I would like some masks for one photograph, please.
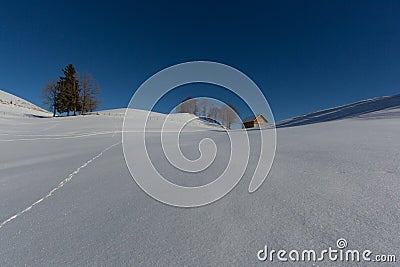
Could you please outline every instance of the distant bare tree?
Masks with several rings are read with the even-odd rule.
[[[197,100],[194,98],[190,98],[189,100],[185,101],[187,112],[188,113],[196,115],[198,114],[198,109]]]
[[[199,102],[199,115],[203,117],[207,117],[208,100],[207,99],[203,99],[197,102]]]
[[[180,103],[176,109],[176,112],[179,113],[186,113],[198,115],[198,109],[199,111],[197,100],[191,97],[187,97],[181,104]]]
[[[199,108],[198,101],[195,99],[192,100],[193,113],[194,115],[199,116]]]
[[[223,118],[223,124],[227,127],[225,128],[231,129],[232,124],[236,122],[238,118],[237,112],[235,108],[232,105],[228,104],[224,104],[221,109],[221,111]]]
[[[209,103],[207,99],[201,99],[201,100],[190,98],[185,99],[181,104],[176,107],[175,112],[180,113],[185,113],[194,114],[201,117],[206,117],[213,120],[217,121],[222,125],[229,129],[230,129],[232,125],[237,121],[238,117],[238,113],[232,105],[228,104],[223,104],[220,108],[216,106]]]
[[[209,107],[208,108],[207,113],[207,117],[210,118],[216,119],[215,118],[216,114],[217,114],[215,110],[215,106],[211,106]]]
[[[57,108],[57,104],[58,88],[58,84],[56,80],[54,79],[50,81],[49,81],[42,90],[42,92],[43,104],[47,106],[53,113],[53,117],[55,117]]]
[[[215,120],[222,124],[223,124],[222,116],[221,112],[219,108],[213,105],[211,105],[208,110],[208,114],[207,117]]]

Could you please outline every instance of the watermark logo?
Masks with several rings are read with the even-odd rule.
[[[157,73],[144,82],[136,91],[132,97],[125,114],[122,133],[124,157],[129,170],[133,178],[143,191],[158,201],[177,207],[197,207],[211,203],[223,197],[233,189],[244,175],[249,162],[250,152],[249,135],[251,131],[241,130],[232,130],[225,128],[213,128],[216,137],[220,131],[228,135],[230,143],[230,153],[226,156],[229,160],[223,172],[214,180],[204,185],[196,186],[185,186],[176,184],[165,178],[163,174],[159,172],[157,167],[166,164],[170,164],[187,175],[203,172],[213,164],[218,153],[216,142],[213,138],[203,138],[198,145],[200,156],[196,159],[190,159],[185,156],[180,147],[180,137],[182,130],[197,118],[189,117],[185,120],[177,119],[177,115],[158,116],[150,112],[161,98],[176,87],[192,83],[206,83],[221,86],[238,96],[251,110],[254,115],[261,114],[269,120],[268,129],[257,131],[261,140],[258,144],[260,151],[257,159],[252,158],[252,163],[256,166],[248,188],[249,193],[255,192],[263,183],[270,171],[275,154],[276,144],[276,133],[273,115],[265,96],[253,81],[237,69],[220,63],[204,61],[196,61],[179,64],[165,69]],[[162,155],[155,158],[149,156],[147,138],[156,132],[161,134]],[[228,112],[238,116],[234,109]],[[178,109],[182,103],[176,103]]]
[[[347,249],[348,245],[347,240],[343,238],[339,238],[336,243],[336,248],[329,247],[329,248],[318,251],[311,249],[299,250],[295,249],[289,250],[291,251],[280,249],[282,250],[269,249],[267,245],[256,254],[259,261],[280,262],[323,262],[323,261],[340,262],[396,262],[396,256],[392,254],[375,254],[369,249],[362,250],[352,249]]]
[[[348,244],[347,243],[346,239],[342,238],[339,238],[336,243],[336,244],[339,249],[343,249],[347,247]]]

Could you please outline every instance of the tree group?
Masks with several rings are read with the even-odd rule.
[[[85,72],[81,74],[77,73],[73,65],[71,63],[62,70],[63,74],[58,80],[52,80],[46,84],[42,91],[44,102],[52,111],[54,117],[57,113],[62,114],[67,114],[68,117],[72,111],[73,116],[79,113],[83,114],[94,111],[98,107],[100,102],[98,97],[100,90],[98,85],[90,74]]]
[[[182,103],[175,108],[175,112],[180,113],[186,113],[193,114],[201,118],[210,119],[216,121],[227,128],[227,129],[231,129],[232,124],[238,121],[239,116],[237,111],[232,105],[228,104],[223,104],[219,107],[215,105],[210,102],[206,98],[202,99],[197,99],[189,97],[189,98],[185,99]]]

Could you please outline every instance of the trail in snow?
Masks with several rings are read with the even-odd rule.
[[[100,157],[107,151],[121,143],[122,142],[118,142],[106,148],[97,155],[82,165],[69,175],[69,176],[59,183],[59,185],[53,189],[46,195],[35,202],[25,209],[17,213],[4,221],[0,224],[0,229],[10,222],[27,212],[40,203],[51,196],[58,190],[60,189],[67,183],[76,175],[80,172],[80,170],[86,167],[95,160]]]
[[[122,132],[120,131],[108,131],[106,132],[99,132],[83,134],[79,135],[65,136],[48,136],[44,137],[28,138],[7,139],[0,139],[0,142],[6,142],[25,141],[46,140],[50,140],[67,139],[72,139],[76,138],[89,137],[99,135],[114,134],[114,136],[116,132]],[[34,136],[36,135],[32,135],[30,136]]]
[[[118,133],[122,133],[122,131],[109,131],[105,132],[102,132],[90,133],[79,135],[68,136],[54,135],[24,135],[27,136],[44,136],[42,137],[28,138],[6,139],[0,139],[0,142],[8,142],[25,141],[46,140],[53,140],[68,139],[72,139],[85,137],[89,137],[98,135],[102,135],[113,134],[112,137],[113,137]],[[180,131],[178,130],[164,130],[161,132],[166,133],[175,133]],[[162,131],[158,130],[146,130],[146,133],[159,133]],[[137,131],[123,131],[126,133],[143,133],[142,129]],[[204,129],[199,129],[197,130],[191,130],[194,131],[198,132],[200,131],[204,131]],[[0,134],[3,135],[8,135],[6,134]]]

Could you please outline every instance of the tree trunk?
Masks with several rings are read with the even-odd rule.
[[[55,117],[56,111],[56,101],[55,100],[56,98],[53,94],[53,117]]]

